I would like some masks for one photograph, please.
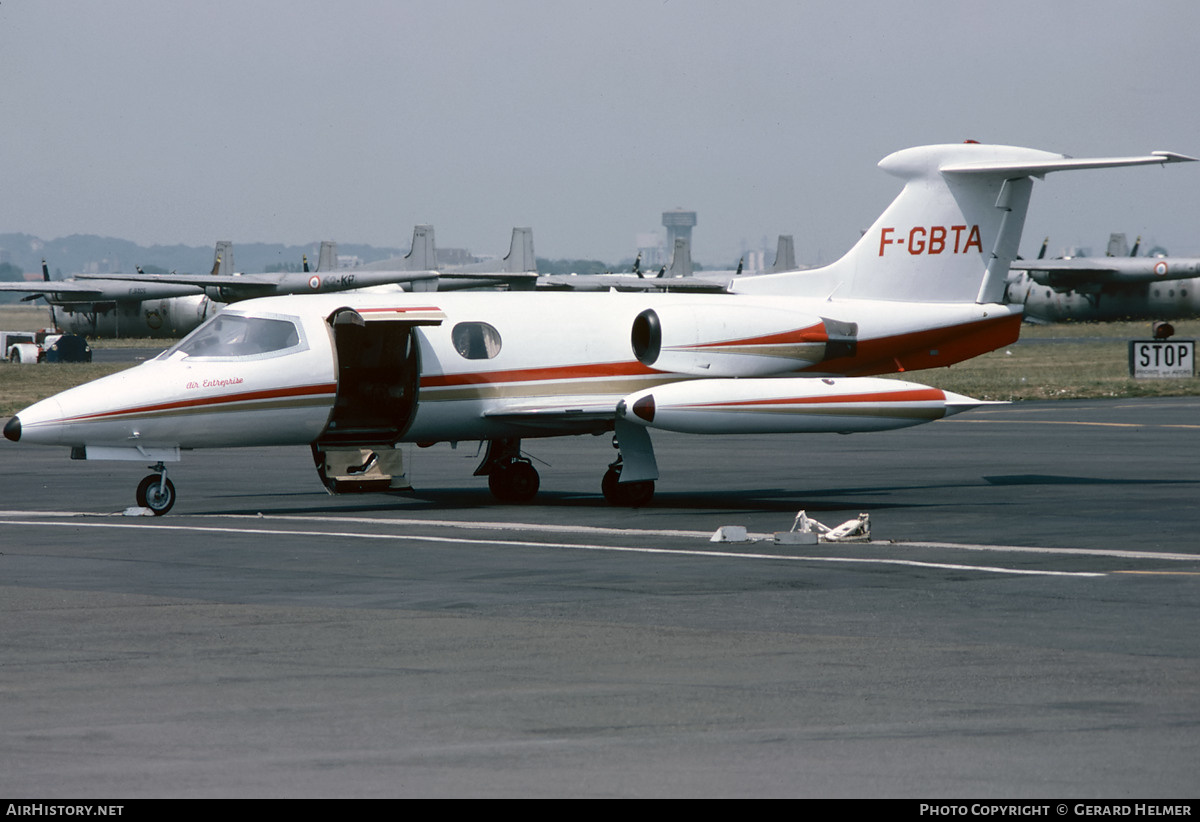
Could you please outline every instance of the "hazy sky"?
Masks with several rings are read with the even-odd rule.
[[[189,0],[0,0],[0,232],[26,232],[48,239],[78,232],[114,236],[144,243],[210,245],[218,239],[301,244],[324,239],[404,247],[415,223],[434,223],[439,246],[505,252],[512,225],[532,225],[539,257],[631,258],[637,233],[661,230],[661,211],[681,206],[699,212],[692,255],[710,265],[735,259],[740,250],[792,233],[800,262],[831,261],[846,250],[900,189],[874,165],[888,152],[914,145],[975,139],[1087,156],[1139,154],[1160,148],[1200,156],[1200,2],[1089,1],[807,2],[800,0],[336,0]],[[1048,233],[1052,250],[1083,244],[1102,254],[1110,231],[1140,234],[1178,254],[1200,254],[1200,168],[1196,165],[1055,174],[1036,184],[1021,252],[1030,256]]]

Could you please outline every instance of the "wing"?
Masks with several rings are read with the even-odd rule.
[[[619,398],[598,398],[594,396],[560,397],[534,402],[517,402],[496,406],[484,413],[485,419],[541,430],[552,430],[564,433],[600,433],[612,429],[616,416],[616,406]]]
[[[224,301],[230,302],[264,296],[342,291],[368,287],[435,280],[438,274],[432,271],[369,271],[348,269],[327,272],[295,273],[267,273],[224,275],[164,274],[135,274],[107,275],[103,279],[125,281],[190,286],[200,289],[217,289]],[[80,279],[90,279],[91,275],[80,275]]]
[[[66,281],[34,282],[6,282],[0,283],[0,291],[27,293],[34,297],[45,294],[56,294],[77,296],[81,299],[95,299],[100,298],[105,294],[98,285],[86,285]]]
[[[630,274],[590,274],[586,275],[544,275],[538,279],[538,288],[581,291],[605,291],[614,289],[618,291],[638,291],[708,293],[723,293],[728,291],[727,283],[714,280],[706,280],[697,276],[677,277],[645,278]]]
[[[114,275],[90,278],[86,282],[79,278],[55,281],[0,283],[0,291],[22,292],[30,295],[26,300],[42,297],[53,303],[129,301],[141,301],[202,294],[201,289],[185,285],[162,283],[155,286],[143,285],[121,279],[114,279]]]
[[[1084,258],[1053,260],[1014,261],[1010,266],[1010,270],[1027,272],[1030,278],[1038,284],[1058,289],[1076,289],[1102,285],[1143,283],[1156,281],[1186,279],[1200,276],[1200,259],[1155,257],[1137,258],[1113,257],[1109,258]]]

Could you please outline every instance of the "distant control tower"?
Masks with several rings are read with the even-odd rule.
[[[690,248],[692,229],[697,223],[696,212],[679,209],[663,212],[662,223],[667,229],[667,238],[666,242],[667,254],[670,255],[675,247],[675,238],[684,238],[688,243]]]

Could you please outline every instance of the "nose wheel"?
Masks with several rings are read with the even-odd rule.
[[[602,480],[601,487],[604,498],[610,505],[622,507],[641,507],[649,503],[655,494],[655,484],[653,480],[636,481],[624,483],[619,482],[622,467],[621,460],[609,466]]]
[[[167,476],[165,466],[161,463],[150,467],[155,473],[147,476],[139,483],[136,493],[136,501],[139,506],[150,509],[156,516],[161,516],[167,513],[175,503],[176,495],[174,485]]]

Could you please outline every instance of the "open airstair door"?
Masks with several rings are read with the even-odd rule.
[[[337,365],[337,395],[327,428],[312,445],[315,465],[324,485],[332,493],[354,493],[409,489],[401,453],[394,445],[407,429],[416,411],[420,372],[419,347],[414,330],[417,325],[440,325],[445,315],[437,308],[358,311],[343,307],[328,317]]]

